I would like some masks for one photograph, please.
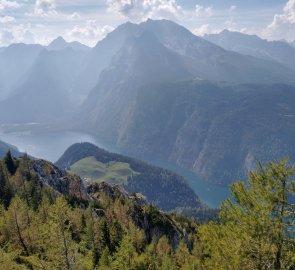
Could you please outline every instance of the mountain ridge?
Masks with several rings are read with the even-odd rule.
[[[71,42],[67,42],[63,37],[60,36],[55,39],[51,41],[51,42],[46,48],[49,50],[63,50],[67,48],[72,48],[73,50],[80,51],[86,51],[86,52],[90,50],[90,47],[87,46],[79,42],[75,41]]]
[[[203,36],[205,39],[218,45],[225,49],[234,51],[239,53],[246,54],[263,59],[273,60],[282,64],[294,70],[295,70],[295,48],[288,43],[284,41],[272,41],[264,40],[255,35],[249,35],[238,32],[232,32],[228,30],[224,30],[218,34],[211,34]]]
[[[22,154],[18,151],[17,147],[14,146],[6,143],[0,140],[0,159],[1,159],[6,155],[8,151],[11,151],[12,156],[17,157],[18,157]]]
[[[129,192],[141,193],[146,197],[147,201],[153,204],[163,210],[168,211],[174,210],[176,208],[203,208],[203,205],[195,193],[188,185],[182,177],[170,171],[150,165],[142,161],[138,160],[118,154],[111,153],[99,148],[93,144],[87,143],[78,143],[69,147],[56,163],[57,166],[71,171],[73,165],[82,160],[88,157],[94,157],[99,162],[109,167],[116,163],[123,163],[128,164],[133,171],[131,175],[128,176],[126,180],[122,177],[117,176],[117,179],[113,179],[110,183],[114,182],[120,184],[123,188]],[[84,167],[82,166],[80,170],[80,177],[89,177],[93,180],[88,179],[88,183],[95,182],[95,176],[89,176],[89,168]],[[96,175],[98,171],[98,167],[92,168],[96,171]],[[101,179],[107,182],[106,178],[102,176]]]
[[[113,126],[111,109],[105,125],[98,125],[92,130],[93,134],[98,132],[103,138],[112,142],[125,154],[148,160],[155,159],[175,163],[182,167],[192,170],[206,180],[217,184],[226,185],[238,179],[244,178],[250,170],[254,168],[257,159],[265,162],[290,156],[293,161],[295,157],[295,146],[288,137],[295,130],[292,118],[295,114],[293,102],[295,98],[295,86],[283,85],[271,85],[239,84],[224,82],[216,83],[196,80],[188,82],[165,83],[146,85],[140,90],[129,115],[128,121],[123,122],[118,126]]]

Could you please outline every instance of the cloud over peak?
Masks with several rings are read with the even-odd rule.
[[[104,37],[110,32],[114,29],[114,28],[108,25],[101,27],[98,26],[96,20],[88,20],[84,26],[76,26],[71,30],[67,32],[66,36],[67,36],[69,40],[77,40],[83,43],[83,42],[87,41],[86,43],[89,45],[94,46],[98,40],[102,39]]]
[[[171,19],[175,19],[182,13],[182,9],[176,2],[176,0],[107,0],[108,8],[110,12],[118,13],[129,20],[137,22],[146,20],[147,18],[158,19],[164,19],[162,18]]]
[[[293,41],[295,38],[295,0],[289,0],[284,7],[282,13],[278,14],[275,15],[272,22],[265,28],[263,32],[263,36],[269,39],[286,39],[289,41]]]

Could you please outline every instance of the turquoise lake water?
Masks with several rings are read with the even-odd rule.
[[[74,132],[55,132],[34,134],[27,130],[23,132],[5,133],[0,130],[0,140],[15,145],[20,151],[25,152],[35,157],[45,159],[54,162],[59,158],[70,145],[80,142],[90,142],[111,152],[121,153],[114,145],[112,145],[107,143],[86,133]],[[190,171],[175,165],[159,161],[151,160],[153,161],[147,160],[148,163],[171,170],[183,176],[191,187],[204,203],[211,207],[218,207],[223,200],[229,196],[229,188],[213,185],[203,180]]]

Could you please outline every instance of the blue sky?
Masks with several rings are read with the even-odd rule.
[[[0,46],[5,46],[15,42],[36,43],[47,44],[58,36],[62,36],[69,41],[76,40],[92,46],[121,23],[128,21],[138,23],[147,19],[171,19],[183,25],[198,35],[220,32],[224,29],[257,35],[270,40],[285,39],[289,41],[295,40],[295,0],[240,0],[236,1],[230,0],[0,0]]]

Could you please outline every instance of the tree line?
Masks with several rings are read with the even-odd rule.
[[[265,166],[259,165],[257,170],[250,173],[248,182],[235,182],[232,187],[232,196],[220,206],[219,219],[202,224],[192,219],[162,212],[153,206],[139,203],[127,196],[116,195],[116,190],[112,187],[103,190],[93,186],[88,202],[60,194],[42,182],[31,168],[32,161],[26,156],[14,160],[9,152],[0,164],[0,269],[132,269],[136,270],[153,269],[188,269],[192,270],[199,269],[256,269],[260,270],[273,269],[295,269],[295,183],[293,179],[295,167],[288,165],[287,159]]]

